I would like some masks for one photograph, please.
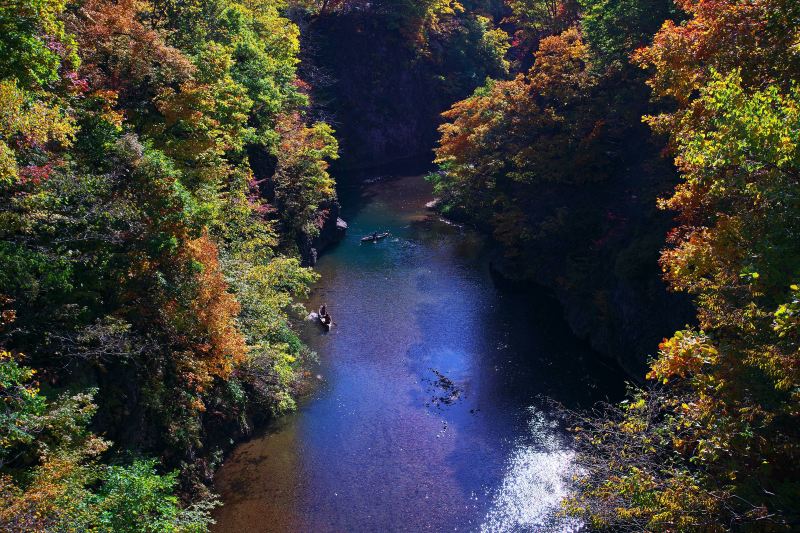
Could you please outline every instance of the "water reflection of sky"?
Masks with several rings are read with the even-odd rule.
[[[417,177],[370,184],[356,212],[351,212],[349,238],[319,262],[322,282],[312,299],[312,307],[326,301],[337,325],[327,336],[310,324],[306,340],[320,355],[323,384],[306,406],[263,437],[242,445],[221,470],[217,486],[227,505],[218,511],[218,531],[543,531],[564,531],[577,525],[553,514],[565,488],[560,476],[568,470],[571,456],[559,429],[547,421],[546,412],[530,410],[542,394],[570,403],[590,401],[609,379],[586,348],[570,336],[550,301],[497,292],[488,274],[483,240],[476,233],[442,222],[423,209],[431,190]],[[377,244],[359,244],[361,234],[388,229],[394,236]],[[437,401],[448,394],[436,388],[441,374],[460,391],[454,401]]]

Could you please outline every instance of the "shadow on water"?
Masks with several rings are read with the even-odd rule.
[[[409,176],[423,176],[437,169],[431,162],[430,155],[426,153],[425,157],[415,157],[372,168],[363,169],[356,171],[342,171],[338,173],[332,170],[337,176],[337,193],[343,208],[343,217],[348,221],[357,218],[362,209],[372,204],[374,199],[381,195],[380,187],[387,183],[401,181]]]
[[[350,203],[350,233],[342,244],[321,259],[317,267],[323,277],[308,306],[313,308],[325,301],[338,325],[327,335],[310,326],[304,338],[320,356],[321,386],[301,409],[272,426],[265,434],[239,446],[218,474],[217,489],[226,505],[218,510],[216,531],[570,531],[581,525],[555,515],[572,462],[568,438],[554,420],[543,395],[573,407],[622,395],[624,377],[569,333],[556,303],[541,294],[497,291],[489,274],[487,242],[479,233],[445,222],[423,207],[431,198],[430,186],[417,176],[370,181],[347,193],[359,196],[359,203]],[[378,230],[392,232],[390,239],[361,245],[359,236]]]

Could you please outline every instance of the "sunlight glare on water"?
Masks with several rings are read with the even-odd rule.
[[[541,533],[576,532],[581,530],[582,524],[579,520],[561,515],[561,502],[569,493],[569,482],[573,472],[572,467],[573,453],[559,434],[555,423],[547,420],[544,414],[534,407],[529,407],[530,416],[529,429],[531,434],[523,437],[510,454],[506,473],[492,500],[490,509],[480,531],[487,533],[497,533],[527,531],[536,531]]]

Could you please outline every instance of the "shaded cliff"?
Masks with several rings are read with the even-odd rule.
[[[493,265],[498,280],[522,289],[536,285],[549,289],[558,300],[573,331],[590,342],[594,348],[621,364],[634,378],[642,378],[647,360],[663,337],[686,323],[692,315],[687,299],[667,292],[659,273],[658,256],[671,222],[669,214],[656,210],[656,200],[674,185],[675,171],[660,155],[661,145],[638,120],[648,107],[646,91],[630,87],[637,81],[622,78],[604,87],[609,101],[622,98],[628,103],[626,111],[606,118],[613,133],[601,159],[610,170],[603,180],[570,185],[542,184],[534,191],[517,191],[525,200],[525,226],[535,233],[521,250],[511,252],[500,244]],[[487,76],[497,75],[496,65],[464,58],[474,47],[474,39],[463,37],[458,47],[452,41],[431,39],[424,54],[408,40],[408,36],[379,15],[351,12],[318,18],[304,27],[305,77],[313,82],[316,106],[313,112],[334,124],[341,144],[342,159],[337,165],[339,182],[364,174],[353,170],[383,166],[411,159],[430,161],[444,110],[482,84]],[[479,215],[451,210],[447,215],[495,232],[491,212]]]
[[[375,13],[367,10],[328,14],[303,24],[303,77],[313,86],[315,107],[314,112],[335,126],[340,145],[341,160],[335,166],[348,169],[376,167],[394,161],[412,159],[431,160],[441,113],[456,101],[467,96],[489,76],[504,76],[506,67],[502,57],[504,47],[492,48],[493,31],[489,19],[466,15],[448,21],[446,30],[427,33],[424,38],[401,26],[391,13]]]
[[[658,263],[660,249],[665,245],[665,236],[673,224],[671,214],[656,209],[656,200],[672,188],[674,176],[672,168],[666,161],[647,157],[657,153],[657,143],[645,130],[640,136],[632,135],[626,145],[631,156],[606,182],[580,185],[550,185],[539,187],[537,197],[530,201],[526,213],[526,225],[536,229],[537,234],[519,254],[510,255],[500,244],[491,266],[497,278],[515,287],[537,284],[549,289],[561,304],[566,319],[573,331],[590,342],[593,348],[615,360],[635,379],[643,379],[648,357],[653,355],[662,339],[692,320],[693,310],[689,299],[685,295],[668,292]]]

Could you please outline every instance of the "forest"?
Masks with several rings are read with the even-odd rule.
[[[319,278],[316,260],[342,236],[336,226],[342,207],[336,187],[353,171],[413,159],[434,164],[428,175],[441,216],[490,236],[492,274],[515,287],[542,287],[554,296],[569,328],[629,381],[626,398],[585,409],[558,408],[573,442],[577,469],[559,512],[597,531],[794,531],[800,522],[800,2],[787,0],[9,0],[0,9],[0,531],[201,532],[213,529],[215,510],[226,503],[214,490],[214,475],[236,443],[297,407],[318,356],[301,335],[307,300]]]

